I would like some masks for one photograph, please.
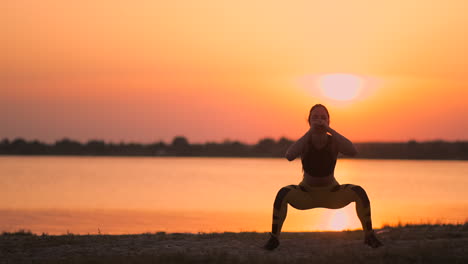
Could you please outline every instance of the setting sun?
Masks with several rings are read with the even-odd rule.
[[[357,76],[349,74],[329,74],[322,76],[319,80],[319,86],[323,94],[327,97],[336,100],[342,101],[346,101],[354,99],[359,95],[362,89],[363,83],[362,79]]]

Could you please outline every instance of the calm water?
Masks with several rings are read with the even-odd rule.
[[[282,186],[299,183],[302,177],[300,161],[289,162],[285,159],[235,158],[167,158],[77,157],[33,157],[1,156],[0,161],[0,231],[15,231],[21,229],[28,229],[36,233],[62,234],[67,232],[78,233],[137,233],[162,231],[175,232],[270,231],[272,205],[276,193]],[[374,226],[378,228],[384,224],[410,223],[458,223],[468,221],[468,196],[466,190],[468,183],[468,161],[347,160],[339,159],[335,173],[336,177],[341,184],[350,183],[362,185],[370,196]],[[361,228],[352,203],[341,210],[317,209],[299,211],[290,207],[283,231],[339,230]]]

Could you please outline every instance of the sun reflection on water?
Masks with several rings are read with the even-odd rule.
[[[346,213],[342,210],[334,210],[331,217],[330,216],[330,221],[327,229],[328,229],[335,231],[340,231],[344,229],[348,224],[348,218]]]

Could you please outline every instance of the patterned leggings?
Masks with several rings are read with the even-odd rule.
[[[278,237],[281,231],[282,226],[287,214],[287,205],[289,204],[296,209],[303,210],[321,207],[323,208],[336,209],[342,208],[352,202],[356,202],[356,210],[364,231],[367,233],[372,231],[371,213],[370,206],[370,202],[366,193],[362,187],[356,185],[348,184],[341,185],[336,181],[330,185],[321,187],[313,187],[307,184],[303,181],[298,185],[291,185],[281,188],[278,193],[274,202],[273,216],[272,233],[274,236]]]

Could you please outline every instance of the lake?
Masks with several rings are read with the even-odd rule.
[[[156,157],[92,157],[0,156],[0,231],[30,230],[35,233],[62,234],[66,233],[85,234],[115,234],[157,232],[211,232],[270,231],[272,207],[276,193],[283,186],[300,183],[302,176],[300,159],[289,163],[286,159],[270,158],[208,158]],[[468,183],[468,161],[369,160],[363,159],[338,159],[335,176],[340,184],[350,183],[362,186],[370,197],[374,227],[378,228],[385,224],[412,223],[463,223],[468,220],[468,196],[466,190]],[[359,229],[360,225],[353,203],[342,209],[334,210],[320,208],[303,211],[289,208],[283,231],[305,231]]]

